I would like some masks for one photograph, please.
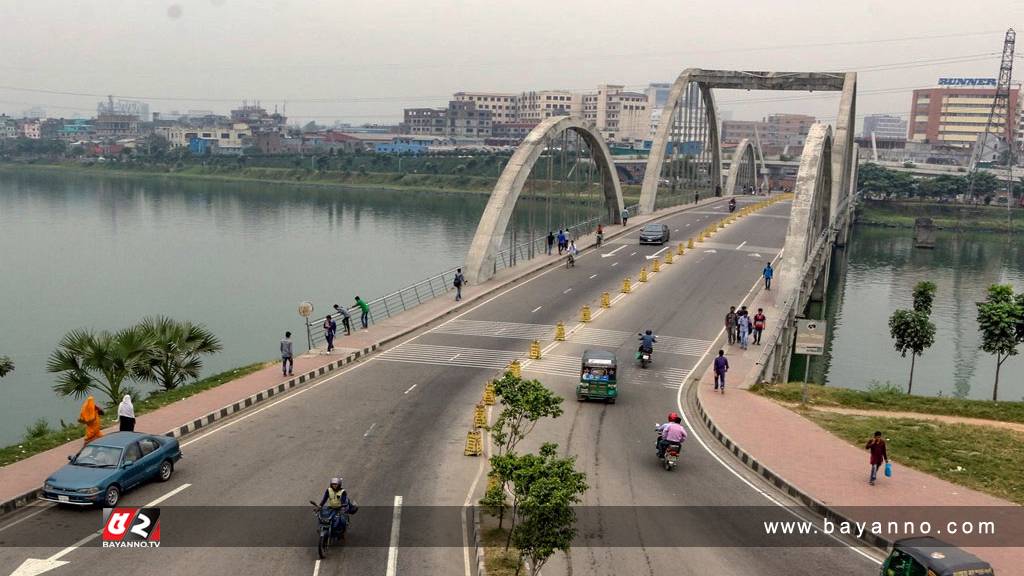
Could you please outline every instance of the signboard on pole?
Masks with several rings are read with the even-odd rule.
[[[796,322],[797,331],[794,351],[796,354],[811,355],[822,355],[824,352],[827,323],[825,320],[806,319],[797,319]]]

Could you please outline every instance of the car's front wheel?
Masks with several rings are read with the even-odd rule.
[[[110,485],[107,489],[104,495],[104,503],[106,507],[111,508],[115,507],[120,498],[121,492],[120,488],[116,485]]]
[[[161,464],[158,470],[158,479],[160,482],[164,482],[168,481],[171,477],[173,473],[173,463],[169,460],[164,460]]]

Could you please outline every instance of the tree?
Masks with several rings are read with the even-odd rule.
[[[139,365],[135,374],[139,379],[155,382],[164,390],[170,390],[199,377],[203,366],[202,356],[219,352],[223,348],[218,338],[203,326],[187,322],[180,322],[164,316],[147,317],[137,326],[152,344],[146,361]]]
[[[937,286],[933,282],[927,281],[922,281],[915,285],[913,292],[913,310],[920,312],[930,316]]]
[[[12,360],[7,356],[0,356],[0,378],[1,378],[14,371],[14,364]]]
[[[993,284],[988,290],[986,301],[977,304],[978,310],[977,318],[982,338],[981,349],[988,353],[996,355],[996,370],[993,391],[993,401],[997,401],[1000,369],[1006,359],[1018,353],[1016,345],[1022,341],[1018,338],[1018,329],[1024,314],[1024,306],[1019,295],[1014,297],[1012,285]]]
[[[525,380],[508,373],[494,382],[495,394],[504,408],[489,430],[498,448],[498,455],[514,451],[516,445],[532,431],[540,419],[544,417],[556,418],[563,413],[562,404],[563,398],[555,394],[537,380]]]
[[[974,193],[978,196],[991,196],[996,190],[1004,187],[997,177],[988,172],[983,172],[979,171],[974,176]]]
[[[913,291],[913,308],[909,310],[904,309],[896,310],[889,319],[890,334],[894,341],[894,347],[904,358],[909,351],[912,358],[907,393],[911,395],[916,358],[934,343],[936,327],[929,319],[936,290],[936,285],[928,281],[918,282]]]
[[[134,378],[138,370],[149,358],[152,341],[137,326],[113,333],[105,331],[75,330],[66,334],[48,360],[47,371],[59,374],[53,388],[59,395],[80,398],[95,390],[106,396],[108,405],[117,404],[123,395],[123,385],[125,380]]]

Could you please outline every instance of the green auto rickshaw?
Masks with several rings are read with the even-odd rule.
[[[604,400],[609,403],[615,403],[618,394],[616,382],[617,364],[615,354],[604,350],[596,349],[583,351],[580,380],[576,388],[577,401],[583,401],[589,399],[597,399]]]
[[[994,572],[990,564],[963,550],[931,537],[916,537],[898,540],[894,543],[892,552],[882,564],[881,576],[993,576]]]

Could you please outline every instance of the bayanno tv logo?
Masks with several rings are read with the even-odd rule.
[[[119,507],[117,508],[104,508],[103,515],[102,546],[106,548],[155,548],[160,546],[160,508],[137,508]]]

